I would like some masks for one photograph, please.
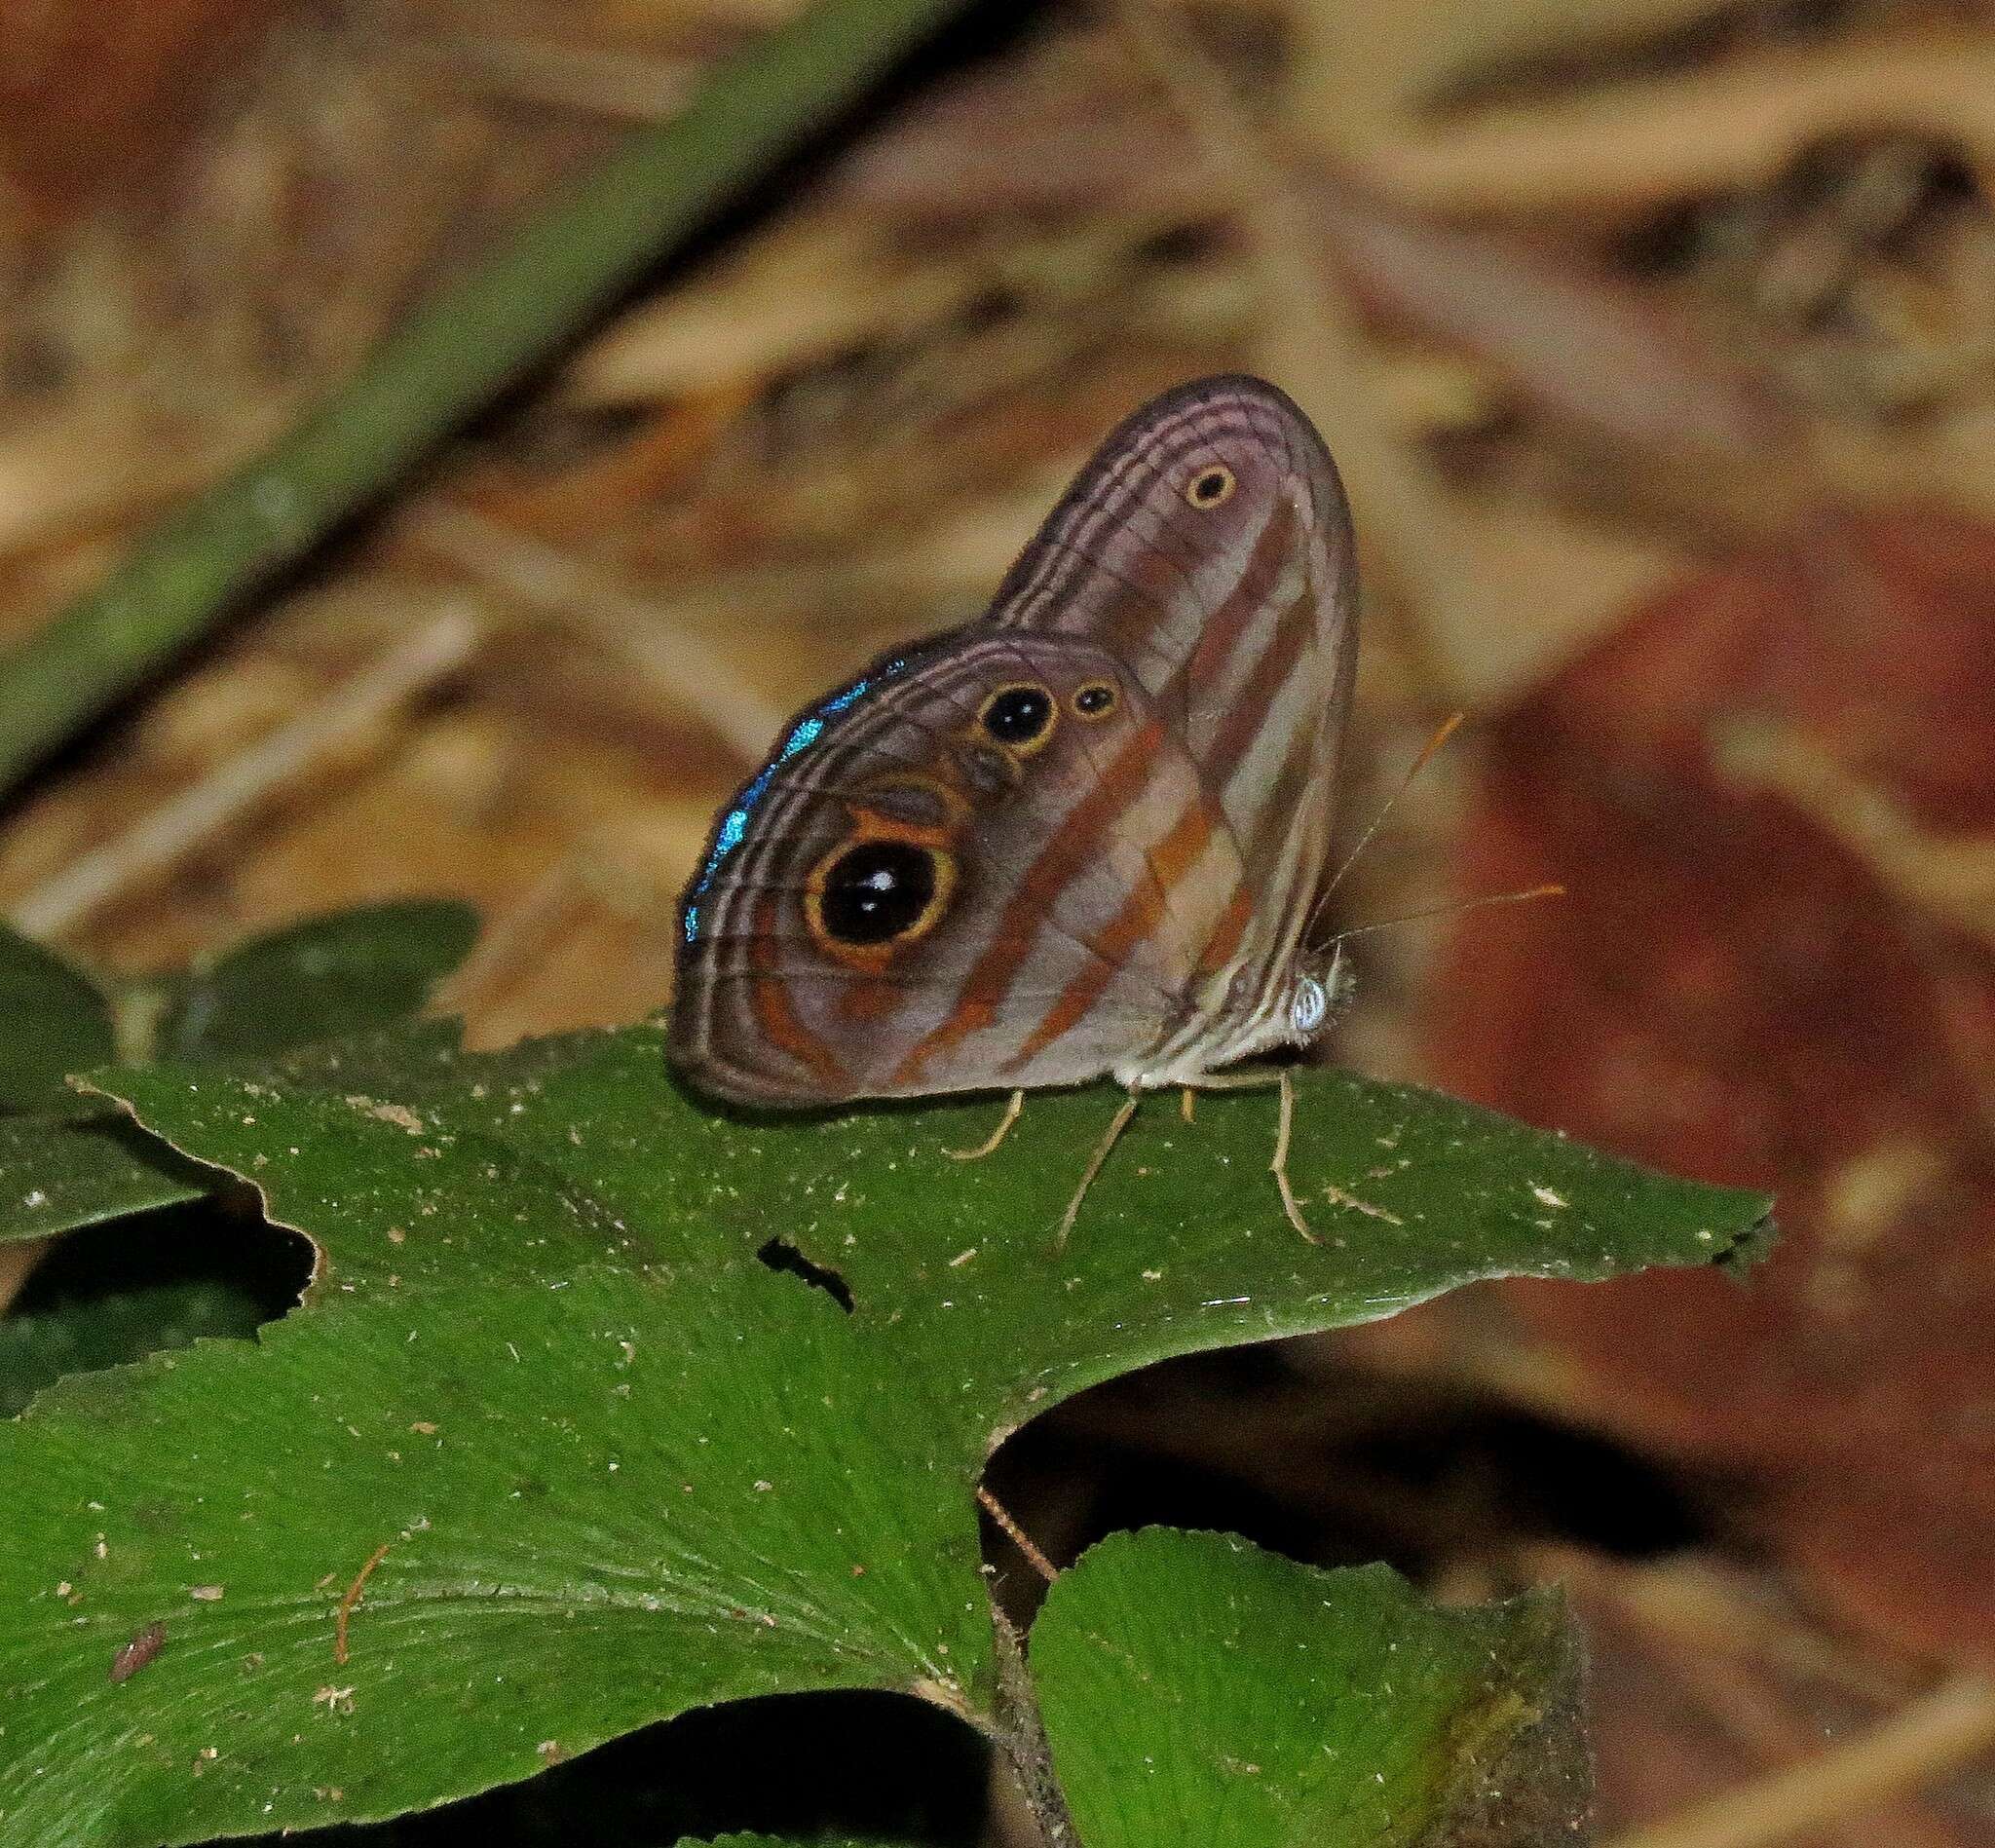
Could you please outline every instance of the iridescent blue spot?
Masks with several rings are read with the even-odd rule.
[[[743,805],[729,811],[721,825],[713,847],[695,889],[696,893],[704,891],[710,884],[721,862],[743,840],[748,816],[748,805],[754,801],[769,778],[766,772],[744,796]],[[691,919],[689,913],[689,940],[691,940]]]
[[[849,708],[864,697],[875,682],[871,677],[857,681],[823,703],[814,714],[797,723],[773,759],[743,790],[735,807],[724,817],[706,862],[694,888],[696,896],[709,887],[723,860],[743,841],[751,812],[767,792],[778,767],[813,744],[824,732],[827,719]],[[698,908],[688,906],[683,923],[687,942],[696,941],[699,928]],[[879,669],[878,679],[887,679],[902,672],[908,665],[907,658],[896,658]]]

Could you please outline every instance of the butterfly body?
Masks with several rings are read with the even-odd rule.
[[[1228,1065],[1323,1031],[1338,987],[1333,961],[1303,940],[1326,863],[1356,644],[1356,586],[1348,509],[1330,455],[1299,410],[1270,385],[1231,376],[1181,388],[1139,411],[1105,441],[975,622],[889,657],[791,722],[772,758],[721,813],[684,900],[671,1054],[700,1087],[744,1105],[810,1106],[860,1098],[1075,1084],[1107,1075],[1130,1090],[1198,1082]]]

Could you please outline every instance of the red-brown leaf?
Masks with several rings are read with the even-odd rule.
[[[1565,901],[1464,918],[1448,958],[1431,1042],[1435,1076],[1469,1096],[1683,1172],[1776,1190],[1785,1235],[1772,1260],[1743,1287],[1717,1275],[1660,1274],[1581,1292],[1517,1286],[1513,1301],[1585,1382],[1585,1413],[1674,1453],[1751,1471],[1766,1528],[1874,1622],[1950,1650],[1995,1651],[1995,1180],[1989,1022],[1995,1019],[1995,934],[1946,884],[1995,828],[1995,533],[1964,519],[1926,513],[1860,522],[1825,518],[1802,544],[1737,560],[1661,599],[1494,727],[1482,801],[1465,833],[1464,889],[1504,889],[1557,877],[1571,888]],[[1749,773],[1728,742],[1744,731],[1760,741]]]

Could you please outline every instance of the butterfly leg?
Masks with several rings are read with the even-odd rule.
[[[1278,1114],[1275,1144],[1270,1165],[1287,1219],[1296,1231],[1310,1244],[1321,1244],[1322,1240],[1309,1226],[1291,1185],[1288,1163],[1293,1132],[1295,1095],[1291,1069],[1285,1066],[1270,1070],[1208,1075],[1198,1080],[1198,1088],[1212,1090],[1256,1088],[1272,1083],[1278,1086]]]
[[[1187,1126],[1193,1124],[1195,1117],[1195,1093],[1191,1085],[1181,1086],[1181,1117]]]
[[[1091,1155],[1080,1181],[1062,1217],[1056,1241],[1057,1248],[1064,1248],[1084,1198],[1110,1154],[1135,1113],[1142,1093],[1132,1087],[1119,1107],[1108,1129]]]
[[[1005,1111],[994,1131],[983,1143],[972,1149],[964,1150],[944,1149],[943,1152],[952,1159],[966,1161],[981,1159],[995,1152],[1002,1143],[1021,1114],[1025,1096],[1024,1089],[1014,1089],[1010,1095]]]

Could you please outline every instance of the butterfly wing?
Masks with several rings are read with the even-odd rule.
[[[1078,638],[998,633],[979,623],[881,667],[792,725],[777,755],[723,814],[684,908],[672,1046],[677,1062],[707,1089],[743,1102],[798,1104],[842,1098],[1078,1081],[1111,1069],[1149,1043],[1217,912],[1171,893],[1161,878],[1178,858],[1207,868],[1198,891],[1223,890],[1234,879],[1225,828],[1141,686],[1108,652]]]
[[[1136,1083],[1199,1072],[1264,1041],[1268,998],[1283,978],[1327,851],[1336,762],[1355,649],[1350,530],[1341,489],[1320,438],[1284,396],[1258,381],[1228,377],[1169,393],[1113,433],[1014,567],[985,619],[878,667],[793,723],[774,756],[722,814],[684,904],[672,1053],[702,1086],[744,1102],[798,1104],[863,1096],[1076,1082],[1109,1072]]]
[[[1187,385],[1151,402],[1107,440],[1001,586],[989,621],[1040,633],[1088,635],[1131,666],[1193,767],[1202,797],[1222,814],[1239,868],[1218,934],[1198,953],[1195,987],[1133,1074],[1151,1082],[1197,1075],[1286,1036],[1276,1015],[1328,859],[1358,643],[1355,546],[1346,497],[1333,460],[1307,417],[1278,389],[1248,376],[1223,376]]]

